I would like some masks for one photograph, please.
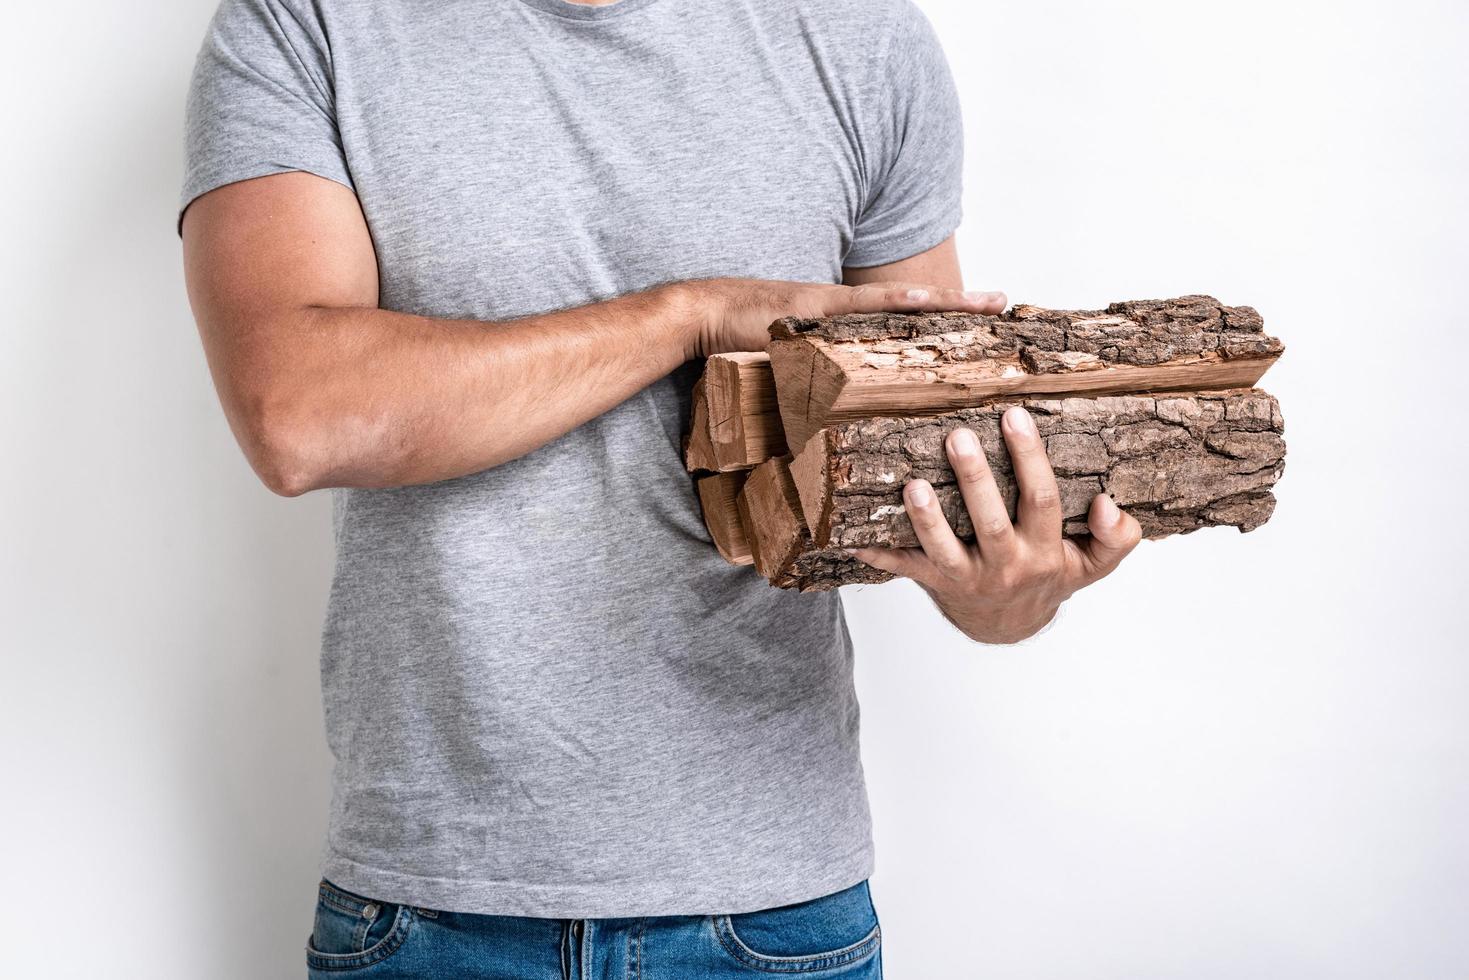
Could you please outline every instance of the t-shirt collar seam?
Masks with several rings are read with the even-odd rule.
[[[634,12],[657,2],[657,0],[618,0],[614,4],[600,5],[578,4],[563,0],[519,0],[522,4],[534,10],[563,20],[584,23],[593,23],[615,19]]]

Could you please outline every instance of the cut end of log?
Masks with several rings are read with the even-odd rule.
[[[785,436],[777,406],[776,391],[768,353],[763,352],[739,352],[711,356],[707,360],[704,374],[692,393],[691,433],[687,443],[685,462],[691,472],[707,471],[728,472],[749,468],[769,458],[786,453]]]
[[[839,550],[815,548],[802,515],[800,501],[785,458],[774,458],[754,468],[738,498],[739,511],[749,534],[756,570],[776,587],[806,591],[822,591],[845,584],[877,583],[889,580],[891,575],[871,567]]]
[[[774,341],[768,347],[785,445],[793,451],[807,443],[812,435],[832,413],[832,408],[850,381],[847,371],[831,357],[826,348],[801,341]]]
[[[828,468],[830,457],[827,444],[827,430],[823,429],[814,434],[790,463],[789,470],[800,501],[802,514],[815,547],[828,547],[830,539],[830,515],[831,475]]]
[[[737,498],[749,475],[749,471],[710,474],[696,479],[696,489],[707,528],[718,552],[730,563],[736,565],[751,565],[753,558],[747,532],[738,512]]]
[[[693,387],[691,395],[690,428],[684,439],[684,455],[686,468],[691,472],[711,472],[719,469],[710,435],[707,403],[705,399],[705,382],[701,377]]]

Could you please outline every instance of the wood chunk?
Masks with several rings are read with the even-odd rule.
[[[718,465],[709,431],[708,407],[705,397],[704,379],[701,377],[695,384],[691,393],[690,430],[684,437],[684,454],[686,467],[690,472],[717,471]]]
[[[775,586],[803,591],[822,591],[842,584],[877,583],[889,580],[891,575],[873,568],[838,550],[814,548],[801,513],[801,505],[787,466],[787,458],[777,457],[764,462],[752,470],[737,499],[740,517],[748,531],[756,570]]]
[[[1013,471],[999,431],[1000,416],[1009,405],[1022,404],[1032,413],[1052,459],[1060,489],[1067,536],[1087,534],[1086,515],[1092,497],[1104,491],[1141,523],[1145,536],[1156,537],[1224,524],[1247,532],[1269,520],[1275,504],[1272,489],[1284,470],[1283,422],[1275,398],[1256,388],[1192,393],[1005,401],[931,417],[881,417],[828,426],[806,445],[790,466],[813,548],[913,547],[919,544],[903,505],[901,489],[910,478],[930,480],[945,514],[959,536],[972,541],[975,534],[943,446],[949,432],[962,425],[975,430],[1013,518],[1017,495]]]
[[[1066,311],[1019,305],[998,316],[951,313],[907,314],[856,314],[818,319],[785,318],[772,324],[770,355],[787,446],[803,447],[814,432],[831,424],[876,416],[934,414],[1006,397],[1086,395],[1147,391],[1226,389],[1253,386],[1283,351],[1283,344],[1263,332],[1262,318],[1250,307],[1228,307],[1205,295],[1177,299],[1115,303],[1101,311]]]
[[[735,471],[726,473],[713,473],[697,478],[695,482],[706,526],[720,555],[733,565],[748,565],[754,563],[746,530],[740,518],[736,501],[739,492],[745,483],[750,471]]]
[[[1023,404],[1035,415],[1059,483],[1066,536],[1085,535],[1089,502],[1104,489],[1154,537],[1220,525],[1250,530],[1270,519],[1285,453],[1281,412],[1274,398],[1251,387],[1284,350],[1252,308],[1224,306],[1208,296],[1116,304],[1100,311],[1056,311],[1021,305],[993,318],[963,314],[866,314],[812,320],[788,319],[773,323],[770,353],[711,356],[696,391],[686,463],[721,475],[699,480],[699,493],[715,543],[728,558],[742,554],[733,538],[743,529],[751,562],[773,585],[810,592],[852,582],[882,582],[891,577],[846,555],[843,549],[866,546],[913,547],[918,543],[902,504],[902,486],[919,476],[933,483],[943,511],[962,538],[974,534],[943,447],[946,434],[960,424],[977,430],[1013,517],[1017,487],[999,432],[999,417],[1011,404]]]
[[[773,376],[768,352],[741,352],[716,355],[708,358],[704,376],[704,397],[707,403],[710,436],[716,461],[720,470],[750,467],[787,452],[783,428],[779,416]]]

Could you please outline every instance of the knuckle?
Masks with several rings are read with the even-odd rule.
[[[935,567],[947,578],[951,580],[962,580],[967,576],[969,569],[969,563],[957,556],[949,555],[932,556]]]
[[[1009,451],[1013,460],[1022,466],[1035,467],[1038,463],[1048,460],[1043,444],[1038,436],[1033,434],[1010,435]]]
[[[1010,527],[1010,522],[1006,519],[996,515],[983,518],[975,524],[977,533],[986,538],[993,538],[1004,534]]]
[[[1059,552],[1047,552],[1037,557],[1034,564],[1033,575],[1038,581],[1049,582],[1059,578],[1063,572],[1065,567],[1063,555]]]
[[[991,477],[988,468],[981,462],[982,456],[966,456],[955,457],[952,465],[959,483],[965,487],[974,488],[982,485]]]
[[[1017,568],[1010,563],[993,568],[988,575],[988,586],[997,593],[1012,593],[1021,587],[1022,580]]]
[[[1027,504],[1035,510],[1060,510],[1060,495],[1057,486],[1047,484],[1028,488],[1024,491]]]
[[[1141,526],[1137,521],[1129,516],[1123,544],[1126,551],[1131,551],[1141,542],[1143,535]]]

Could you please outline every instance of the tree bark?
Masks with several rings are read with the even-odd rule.
[[[1104,490],[1139,521],[1150,538],[1221,525],[1248,531],[1269,520],[1284,462],[1283,421],[1274,397],[1250,387],[1284,350],[1253,310],[1194,296],[1173,300],[1117,303],[1102,311],[1052,311],[1021,305],[996,318],[959,314],[870,314],[774,323],[771,353],[712,356],[695,393],[686,462],[691,470],[717,472],[697,484],[711,534],[726,559],[744,561],[738,537],[743,530],[750,561],[774,586],[811,591],[891,577],[846,555],[843,549],[864,546],[913,547],[919,544],[902,505],[902,486],[915,476],[930,480],[952,528],[968,541],[974,532],[943,448],[947,433],[961,424],[977,431],[1013,519],[1018,491],[999,430],[999,417],[1012,403],[1026,406],[1035,417],[1058,480],[1066,536],[1084,535],[1090,501]]]
[[[980,405],[1000,397],[1088,395],[1145,391],[1222,389],[1253,386],[1284,349],[1279,340],[1265,334],[1260,316],[1250,307],[1228,307],[1205,295],[1177,299],[1115,303],[1101,311],[1049,310],[1021,304],[998,316],[951,313],[915,314],[857,314],[818,319],[785,318],[772,324],[770,355],[787,445],[797,450],[818,430],[833,423],[871,417],[925,414]]]
[[[1104,491],[1141,523],[1145,536],[1158,537],[1222,524],[1249,531],[1268,520],[1275,503],[1271,489],[1284,470],[1283,422],[1276,399],[1261,390],[1249,389],[1172,395],[1020,400],[996,403],[934,417],[875,418],[827,427],[808,443],[790,466],[813,549],[918,546],[918,540],[902,504],[902,486],[913,477],[931,481],[947,519],[960,537],[971,541],[975,535],[944,450],[944,438],[956,427],[967,426],[977,433],[1013,519],[1017,494],[1012,467],[999,432],[1000,414],[1013,403],[1025,406],[1035,418],[1058,479],[1066,536],[1086,534],[1086,513],[1093,496]]]

